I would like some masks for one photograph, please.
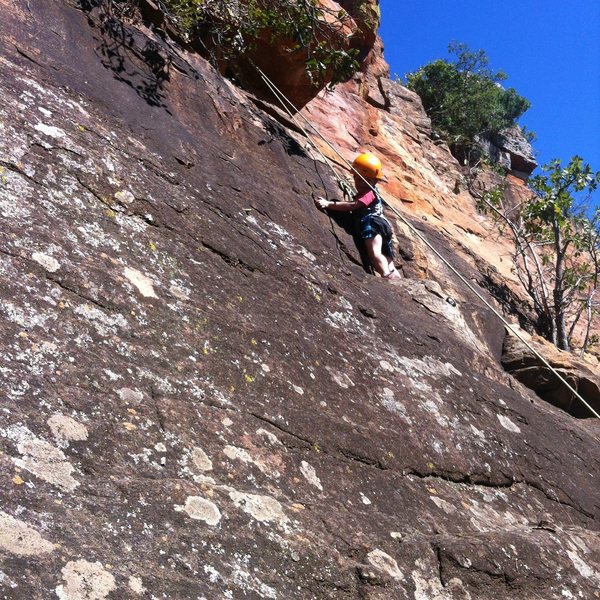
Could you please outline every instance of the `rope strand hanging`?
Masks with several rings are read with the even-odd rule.
[[[440,261],[456,275],[479,300],[485,304],[504,325],[507,329],[517,337],[557,378],[595,417],[600,419],[600,415],[558,371],[517,331],[513,327],[497,309],[491,305],[483,295],[431,244],[421,232],[387,201],[383,198],[385,204],[394,214],[409,230],[414,235],[433,252]],[[331,169],[337,181],[342,181],[331,162],[318,147],[304,127],[299,122],[295,115],[299,114],[315,133],[341,160],[345,165],[359,177],[375,192],[374,188],[340,153],[293,104],[285,95],[259,67],[253,63],[252,64],[266,85],[307,139]]]

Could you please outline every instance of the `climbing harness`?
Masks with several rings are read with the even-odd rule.
[[[433,252],[440,261],[456,275],[479,300],[493,312],[509,331],[517,337],[566,387],[595,417],[600,419],[600,415],[558,371],[517,331],[512,326],[462,274],[431,244],[421,232],[417,229],[397,210],[382,197],[384,203],[405,226],[424,244]],[[295,115],[299,114],[315,133],[341,160],[344,165],[362,179],[374,193],[379,194],[378,190],[370,184],[360,171],[348,162],[339,152],[294,105],[272,81],[256,64],[252,63],[263,81],[271,91],[288,114],[306,137],[311,146],[316,150],[331,169],[341,188],[341,179],[338,175],[331,160],[327,158],[314,142],[304,127],[298,121]]]

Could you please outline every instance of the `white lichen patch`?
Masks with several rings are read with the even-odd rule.
[[[361,332],[363,331],[361,322],[350,312],[334,311],[328,310],[325,320],[330,326],[336,329],[350,330],[356,332]]]
[[[385,387],[387,388],[383,388],[382,393],[380,397],[380,401],[387,410],[396,414],[410,425],[414,424],[412,420],[408,415],[407,410],[404,404],[395,398],[395,395],[392,389]]]
[[[13,223],[17,221],[25,222],[31,218],[31,211],[25,203],[16,201],[18,197],[25,198],[30,188],[24,180],[25,179],[12,172],[5,176],[4,185],[0,185],[0,215],[6,219],[10,219]]]
[[[451,363],[444,363],[432,357],[424,357],[423,359],[404,357],[398,357],[398,363],[397,368],[406,375],[414,377],[427,376],[437,379],[442,376],[447,377],[457,376],[462,377],[462,373],[455,368]]]
[[[88,432],[87,427],[70,417],[58,413],[51,416],[47,421],[47,423],[51,430],[53,435],[58,441],[60,446],[62,444],[66,445],[72,441],[84,441],[88,439]]]
[[[342,372],[336,371],[330,368],[331,367],[326,367],[326,369],[329,373],[333,381],[343,389],[347,389],[350,387],[354,387],[354,383],[347,374]]]
[[[207,574],[208,578],[211,583],[216,583],[219,581],[224,581],[224,579],[217,569],[210,565],[205,564],[203,567],[204,572]]]
[[[254,459],[245,449],[237,447],[230,445],[224,446],[223,453],[231,460],[239,460],[245,463],[254,463]]]
[[[396,560],[386,553],[379,549],[375,549],[367,555],[367,561],[374,567],[386,573],[393,578],[399,580],[403,580],[404,576],[398,566]]]
[[[480,439],[485,440],[485,436],[484,432],[476,428],[474,425],[470,424],[470,429],[475,436]]]
[[[88,223],[84,226],[77,227],[77,230],[81,235],[85,243],[95,248],[108,247],[120,253],[120,245],[118,241],[104,231],[99,223]]]
[[[145,232],[149,226],[145,220],[136,215],[127,215],[117,212],[114,218],[117,225],[124,230],[128,230],[134,234],[137,234]],[[138,242],[135,245],[139,248],[145,247]],[[147,219],[151,217],[147,215]]]
[[[289,521],[288,517],[285,514],[281,505],[277,500],[269,496],[248,494],[236,491],[230,491],[229,496],[236,506],[240,508],[256,520],[263,523],[273,523],[286,530]]]
[[[154,290],[152,280],[138,270],[126,267],[123,273],[126,278],[133,284],[144,297],[158,298]]]
[[[26,305],[22,307],[16,306],[9,302],[2,302],[0,305],[0,312],[7,320],[16,324],[25,329],[31,329],[35,327],[48,327],[47,321],[52,320],[56,320],[57,316],[50,314],[45,314],[40,312],[33,307]]]
[[[448,514],[452,514],[458,512],[455,506],[449,502],[437,496],[433,495],[429,497],[438,507]]]
[[[17,443],[17,450],[22,457],[12,459],[15,465],[30,472],[41,479],[67,492],[73,491],[79,484],[71,475],[74,469],[62,451],[46,441],[36,436],[25,427],[21,426],[13,426],[6,431],[5,436]]]
[[[108,379],[112,382],[116,381],[123,378],[120,374],[114,372],[109,369],[103,369],[103,371]],[[91,338],[89,338],[88,341],[91,341]]]
[[[120,388],[117,393],[122,401],[126,403],[139,403],[143,401],[144,397],[142,392],[128,388]]]
[[[262,472],[266,474],[271,474],[277,477],[280,475],[277,471],[271,472],[267,465],[266,465],[260,460],[254,457],[245,449],[230,445],[226,445],[223,450],[224,454],[231,460],[238,460],[244,463],[254,465]]]
[[[315,256],[299,243],[294,238],[286,229],[274,222],[267,222],[263,228],[252,215],[246,215],[246,220],[262,231],[268,236],[274,234],[279,238],[278,241],[281,245],[293,252],[299,254],[311,262],[315,262],[317,260]],[[268,237],[268,242],[272,247],[277,248],[277,246],[273,240]]]
[[[120,313],[112,314],[107,314],[96,307],[88,304],[84,304],[74,308],[74,313],[91,321],[97,332],[101,335],[107,335],[116,333],[115,327],[124,328],[128,328],[128,322]]]
[[[513,513],[508,511],[499,511],[494,508],[492,504],[496,498],[505,500],[503,496],[500,492],[496,491],[491,495],[484,496],[482,504],[474,499],[470,499],[471,507],[467,510],[470,516],[469,521],[477,531],[488,531],[492,528],[506,528],[512,526],[525,526],[528,522],[526,516],[522,513],[517,512]]]
[[[305,461],[302,460],[300,470],[302,474],[309,483],[317,488],[322,491],[323,487],[314,467]]]
[[[521,429],[513,422],[509,418],[499,414],[498,413],[497,417],[500,423],[505,429],[514,433],[521,433]]]
[[[46,254],[35,252],[37,253],[33,253],[31,258],[45,269],[50,272],[55,272],[59,270],[61,265],[55,258]]]
[[[462,581],[457,578],[452,578],[443,586],[438,575],[435,572],[433,565],[429,567],[425,561],[420,559],[415,562],[416,569],[411,572],[411,576],[415,585],[414,600],[471,600],[472,596],[465,588]]]
[[[250,572],[250,556],[241,556],[238,560],[238,564],[233,567],[232,574],[232,581],[239,589],[245,592],[255,592],[261,599],[268,600],[277,600],[277,593],[274,588],[262,582]]]
[[[115,199],[122,203],[127,205],[132,203],[135,201],[135,197],[131,191],[127,190],[119,190],[114,195]]]
[[[600,573],[586,562],[579,554],[579,548],[569,540],[569,545],[570,549],[566,550],[566,552],[573,565],[582,577],[594,580],[599,587],[600,585]]]
[[[183,506],[177,505],[174,507],[177,512],[185,512],[191,519],[203,521],[211,526],[215,526],[221,521],[221,513],[217,505],[213,502],[205,498],[198,496],[189,496]]]
[[[143,584],[143,582],[141,578],[137,576],[130,576],[128,580],[128,586],[131,591],[136,594],[141,595],[147,591]]]
[[[441,427],[445,428],[449,427],[450,423],[449,419],[440,411],[443,406],[443,402],[437,393],[430,389],[428,398],[422,402],[422,406],[431,414],[432,414],[436,421]]]
[[[198,447],[194,447],[191,452],[189,458],[193,470],[198,471],[205,472],[213,470],[213,465],[212,461],[208,456],[204,450]]]
[[[56,368],[56,364],[59,354],[57,347],[54,343],[45,341],[38,344],[35,344],[21,352],[16,354],[15,358],[26,365],[30,373],[34,375],[41,375],[54,372]]]
[[[0,512],[0,549],[16,556],[36,556],[46,554],[54,550],[54,545],[50,542],[42,537],[39,533],[25,523],[1,511]]]
[[[185,301],[189,300],[191,293],[189,289],[184,289],[182,286],[170,285],[169,290],[174,296],[180,300]]]
[[[103,600],[107,598],[110,593],[116,589],[116,584],[114,576],[104,568],[100,562],[91,562],[81,559],[80,560],[68,562],[62,570],[63,583],[56,588],[56,594],[60,600]]]
[[[44,124],[40,122],[34,125],[34,129],[40,132],[49,137],[56,139],[61,139],[66,137],[65,131],[57,127]]]
[[[394,367],[387,361],[382,359],[379,363],[380,368],[385,371],[390,372],[394,372]]]
[[[419,407],[431,415],[441,428],[457,427],[459,421],[456,416],[449,417],[445,413],[448,409],[447,403],[443,401],[439,394],[431,384],[431,380],[435,381],[442,377],[454,377],[463,375],[451,364],[442,362],[434,358],[426,356],[422,359],[399,356],[394,353],[388,353],[388,360],[385,360],[385,371],[389,371],[390,366],[400,377],[403,388],[409,388],[421,401],[417,403],[412,402],[411,406]],[[394,397],[394,392],[388,388],[384,388],[380,401],[384,407],[402,417],[410,424],[412,423],[405,406]]]
[[[262,428],[256,429],[256,434],[266,439],[268,443],[274,446],[281,446],[282,444],[275,434]]]
[[[315,256],[315,255],[310,252],[304,247],[300,245],[299,244],[298,251],[299,253],[306,258],[311,262],[315,262],[317,260]]]

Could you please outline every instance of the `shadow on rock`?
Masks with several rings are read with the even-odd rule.
[[[164,87],[170,78],[170,72],[173,67],[172,61],[165,50],[156,42],[127,27],[123,22],[124,18],[136,18],[126,3],[123,8],[117,8],[111,3],[104,0],[81,0],[80,5],[83,10],[88,13],[88,24],[97,31],[95,37],[98,42],[96,53],[99,57],[103,66],[111,71],[116,79],[132,87],[138,95],[150,105],[164,108],[171,114],[164,101],[165,97]]]
[[[507,334],[504,342],[502,364],[506,371],[544,400],[577,418],[588,418],[594,415],[556,375],[528,348],[514,336]],[[600,411],[600,381],[582,361],[571,355],[558,349],[538,336],[534,339],[521,332],[539,353],[544,356],[553,369],[575,389],[596,412]]]

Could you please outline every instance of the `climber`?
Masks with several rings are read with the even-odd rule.
[[[376,188],[377,182],[383,180],[381,163],[378,157],[371,153],[366,152],[358,155],[352,165],[354,181],[357,192],[351,201],[330,201],[322,197],[315,198],[315,203],[318,209],[340,211],[344,212],[352,211],[358,235],[365,245],[368,256],[373,267],[381,277],[390,279],[401,278],[393,263],[394,256],[392,240],[392,229],[390,224],[383,214],[383,203]]]

